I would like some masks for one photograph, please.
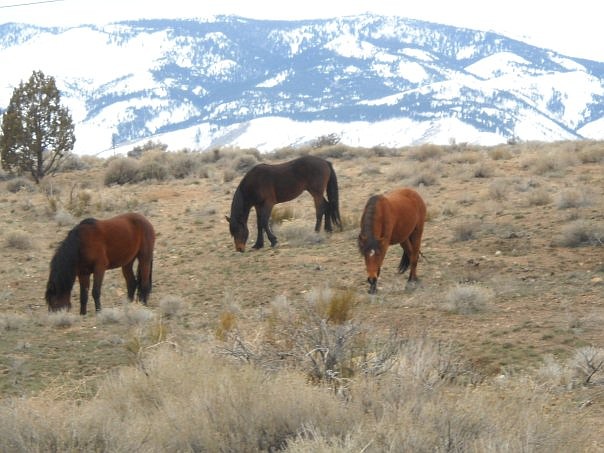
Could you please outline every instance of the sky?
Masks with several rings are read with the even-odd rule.
[[[317,0],[172,0],[164,1],[142,0],[0,0],[0,23],[15,22],[54,26],[69,26],[85,24],[103,24],[123,20],[147,18],[202,18],[220,14],[233,15],[255,19],[288,20],[338,17],[367,13],[398,16],[487,31],[492,31],[542,47],[575,57],[604,61],[604,42],[601,38],[601,19],[599,4],[602,0],[559,0],[555,2],[540,2],[528,0],[507,0],[498,2],[482,0],[424,0],[411,2],[403,0],[345,0],[341,1]]]

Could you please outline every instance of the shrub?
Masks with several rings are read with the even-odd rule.
[[[494,171],[492,166],[486,162],[484,161],[480,161],[473,169],[473,176],[476,178],[488,178],[493,176]]]
[[[559,193],[556,200],[556,206],[560,209],[578,208],[590,205],[592,201],[587,189],[569,188]]]
[[[111,160],[105,173],[104,181],[105,185],[109,185],[116,184],[121,185],[136,182],[138,178],[139,162],[132,158],[124,158],[120,157],[115,159]]]
[[[55,214],[54,218],[58,225],[61,226],[66,226],[75,224],[75,219],[72,214],[63,210],[58,210]]]
[[[551,197],[548,191],[544,189],[536,189],[528,193],[527,200],[529,206],[543,206],[549,204],[551,201]]]
[[[473,285],[458,285],[447,292],[445,300],[447,310],[459,314],[470,314],[482,311],[486,308],[488,301],[492,298],[492,294],[488,289]]]
[[[411,149],[408,154],[409,158],[414,160],[423,161],[421,162],[431,159],[438,159],[444,154],[443,147],[439,145],[431,144],[424,144],[422,145]]]
[[[283,223],[285,221],[292,221],[295,217],[294,213],[294,209],[289,205],[277,207],[272,210],[271,215],[271,222],[277,224]]]
[[[12,232],[7,235],[5,244],[7,248],[22,250],[30,250],[32,247],[32,241],[30,235],[26,233],[22,232]]]
[[[102,309],[102,311],[96,314],[96,319],[102,324],[116,324],[123,323],[126,319],[124,311],[117,308],[110,307]]]
[[[189,176],[196,174],[201,166],[201,159],[199,154],[195,154],[188,152],[179,152],[173,154],[170,158],[168,166],[169,166],[169,171],[172,176],[177,179],[183,179]],[[207,173],[201,176],[207,177]]]
[[[509,149],[508,147],[501,146],[493,149],[488,152],[489,157],[493,160],[507,160],[513,157],[512,153]]]
[[[168,318],[172,318],[178,316],[182,312],[186,305],[184,301],[181,297],[172,295],[168,295],[161,298],[159,304],[160,311],[162,315]]]
[[[453,228],[453,241],[467,241],[475,238],[476,234],[479,228],[479,223],[474,220],[470,220],[457,223]]]
[[[60,171],[66,172],[71,171],[84,170],[90,168],[89,164],[78,156],[70,152],[61,162],[59,168]]]
[[[75,323],[79,316],[71,312],[64,310],[58,310],[60,311],[49,313],[48,316],[48,321],[51,326],[57,328],[64,328],[71,327]]]
[[[569,247],[590,246],[588,245],[601,246],[604,244],[604,230],[596,228],[587,222],[579,220],[563,227],[561,234],[558,240],[558,245]]]
[[[6,188],[9,192],[14,193],[21,192],[19,191],[33,192],[35,191],[35,187],[34,183],[27,179],[23,177],[17,177],[6,182]]]
[[[589,384],[604,374],[604,349],[591,346],[579,348],[571,359],[571,367],[583,384]]]
[[[509,182],[499,179],[492,182],[489,186],[489,194],[492,199],[499,200],[503,200],[507,198],[508,193],[510,189]]]
[[[259,163],[257,157],[251,154],[244,154],[234,159],[233,163],[231,168],[237,173],[244,173],[248,171],[253,167]]]
[[[18,330],[22,327],[27,323],[27,318],[21,314],[11,313],[5,313],[0,316],[0,330]]]
[[[140,162],[137,174],[137,181],[144,181],[148,180],[163,181],[169,177],[168,160],[165,153],[156,151],[151,151],[144,154],[139,161]]]

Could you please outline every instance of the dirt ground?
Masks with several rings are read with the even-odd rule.
[[[67,379],[92,379],[133,359],[126,345],[131,337],[130,326],[97,323],[90,301],[89,314],[63,329],[47,324],[48,313],[43,298],[50,260],[57,244],[77,222],[85,217],[105,218],[129,210],[141,212],[151,220],[157,232],[151,310],[156,312],[163,297],[181,297],[187,310],[170,327],[175,341],[212,342],[222,313],[235,310],[242,328],[252,333],[260,325],[271,302],[282,295],[293,304],[300,304],[311,290],[324,287],[353,292],[357,299],[355,317],[379,333],[396,330],[404,336],[426,335],[455,343],[469,360],[487,377],[537,368],[548,354],[563,360],[583,345],[604,348],[604,248],[601,243],[604,223],[604,160],[576,158],[578,147],[572,144],[512,145],[499,157],[489,148],[454,149],[446,146],[436,157],[363,155],[330,158],[338,175],[343,232],[315,235],[313,199],[307,194],[278,208],[293,209],[294,219],[274,226],[280,241],[277,247],[236,253],[225,218],[229,211],[232,195],[243,173],[225,182],[219,167],[207,177],[106,187],[103,183],[104,166],[64,173],[48,178],[44,191],[36,187],[16,193],[7,190],[8,180],[0,185],[0,315],[21,320],[17,328],[5,328],[0,334],[0,389],[3,395],[29,395],[56,385]],[[402,250],[397,245],[389,248],[375,297],[368,294],[363,260],[356,247],[359,219],[368,196],[402,186],[413,186],[423,195],[429,211],[418,269],[421,284],[414,290],[406,289],[406,277],[396,274]],[[448,296],[459,284],[481,287],[487,296],[483,307],[469,314],[449,309]],[[87,208],[70,222],[59,222],[48,193],[50,185],[63,206],[74,193],[88,193]],[[121,307],[125,302],[125,288],[120,271],[109,271],[103,284],[102,307]],[[604,415],[604,393],[601,386],[572,394],[577,405],[589,400],[591,420]],[[564,245],[572,225],[583,227],[591,236],[577,246]],[[255,238],[254,214],[250,215],[250,238]],[[78,289],[73,290],[72,299],[77,314]]]

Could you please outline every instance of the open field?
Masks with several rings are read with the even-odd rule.
[[[162,153],[155,156],[159,178],[126,184],[104,184],[115,160],[81,159],[88,167],[47,177],[39,188],[29,183],[16,192],[14,178],[0,183],[0,394],[0,451],[91,448],[115,451],[227,451],[287,448],[291,451],[422,451],[604,451],[604,142],[566,142],[553,144],[527,143],[488,148],[461,145],[359,150],[338,146],[309,150],[330,160],[337,172],[344,229],[330,235],[313,233],[314,209],[309,194],[276,208],[274,226],[278,247],[236,253],[226,223],[233,192],[246,169],[259,159],[274,163],[296,157],[293,151],[261,156],[251,151],[218,151],[198,161],[192,174],[179,179],[161,173],[172,161]],[[87,317],[78,316],[78,288],[72,292],[73,313],[48,315],[43,298],[52,251],[74,225],[85,217],[105,218],[127,211],[143,212],[152,222],[157,232],[152,293],[148,309],[125,301],[125,286],[119,269],[106,273],[102,295],[103,312],[95,316],[91,300]],[[375,296],[368,295],[364,264],[356,245],[359,219],[368,196],[402,186],[412,186],[423,195],[429,213],[418,270],[420,285],[411,291],[397,269],[402,250],[396,245],[389,248]],[[176,422],[179,413],[201,417],[202,410],[179,401],[203,388],[220,389],[222,382],[229,391],[199,405],[219,412],[232,403],[246,419],[214,429],[206,418],[184,426]],[[251,422],[268,413],[276,420],[304,413],[278,440],[232,440],[247,427],[271,436]],[[166,396],[160,404],[152,397],[142,405],[128,388]],[[100,401],[131,407],[110,418]],[[246,411],[254,401],[272,398],[275,406]],[[336,299],[344,301],[337,321],[328,314]],[[128,435],[118,420],[136,418]],[[38,419],[46,419],[56,431],[50,434]],[[420,436],[421,425],[433,423],[434,429]],[[249,222],[251,241],[255,238],[254,213]],[[211,437],[223,429],[232,435]],[[96,410],[105,413],[95,425]],[[150,382],[133,384],[146,375]]]

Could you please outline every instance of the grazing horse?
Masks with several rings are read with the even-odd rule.
[[[89,218],[82,221],[69,232],[67,236],[58,246],[50,264],[50,272],[45,297],[50,311],[56,311],[64,308],[71,309],[70,295],[77,276],[80,286],[80,314],[85,315],[90,283],[90,274],[94,276],[92,294],[97,312],[101,310],[100,298],[102,281],[106,270],[121,267],[127,286],[128,299],[133,300],[137,288],[139,299],[146,305],[152,285],[152,266],[155,235],[152,225],[145,217],[136,213],[127,213],[105,220],[100,220]],[[133,275],[134,260],[138,260],[137,276]]]
[[[374,195],[367,201],[361,220],[361,229],[358,239],[359,250],[364,257],[367,271],[370,295],[377,292],[377,280],[389,245],[399,243],[403,249],[403,253],[399,266],[399,272],[404,273],[411,264],[409,282],[417,281],[416,269],[420,251],[421,241],[426,214],[426,205],[418,193],[410,189],[403,188],[392,191],[383,195]]]
[[[275,204],[289,201],[297,197],[305,190],[313,196],[316,213],[315,232],[319,231],[324,216],[324,229],[328,232],[332,232],[332,222],[342,229],[339,210],[337,178],[331,163],[324,159],[314,156],[308,155],[284,163],[272,165],[261,163],[250,169],[242,179],[233,196],[230,215],[226,217],[231,235],[234,239],[235,249],[240,252],[244,252],[249,233],[247,223],[251,207],[255,208],[257,220],[257,238],[253,248],[259,249],[264,246],[264,231],[273,247],[278,241],[269,224],[271,212]],[[326,191],[327,200],[323,195]]]

